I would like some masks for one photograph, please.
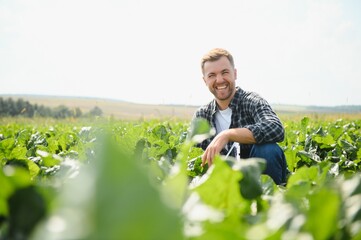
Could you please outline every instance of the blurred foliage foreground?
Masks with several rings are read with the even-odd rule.
[[[360,176],[361,144],[361,122],[357,120],[313,121],[307,117],[299,121],[285,121],[286,139],[280,144],[284,150],[291,173],[286,186],[277,186],[268,176],[261,174],[265,166],[264,159],[227,159],[218,156],[210,168],[200,166],[202,149],[194,147],[195,143],[209,136],[212,131],[205,122],[200,121],[191,126],[186,123],[157,121],[143,122],[126,122],[100,119],[92,123],[68,122],[55,122],[40,124],[14,122],[0,125],[0,239],[125,239],[129,240],[154,239],[208,239],[361,239],[361,180]]]

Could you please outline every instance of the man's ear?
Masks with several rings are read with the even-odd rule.
[[[236,81],[237,78],[237,69],[234,69],[234,75]]]
[[[207,85],[205,77],[203,76],[202,78],[205,84]]]

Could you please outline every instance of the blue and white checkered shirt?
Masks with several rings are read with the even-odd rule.
[[[253,134],[257,144],[276,142],[280,142],[284,140],[284,128],[280,120],[267,101],[258,94],[254,92],[243,91],[240,87],[236,87],[236,92],[229,106],[232,110],[231,124],[229,128],[248,128]],[[204,118],[210,123],[211,127],[215,128],[215,113],[219,110],[215,100],[215,99],[209,103],[199,108],[194,114],[193,118]],[[205,150],[212,140],[213,140],[214,136],[205,140],[196,146],[200,147]],[[241,144],[241,157],[244,157],[242,153],[247,153],[252,145]],[[229,142],[226,147],[219,153],[226,156],[227,153],[226,149],[230,149],[233,143],[234,142]],[[229,155],[236,157],[236,149]]]

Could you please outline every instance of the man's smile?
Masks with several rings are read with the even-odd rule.
[[[223,85],[219,85],[214,88],[217,90],[222,90],[227,88],[228,86],[228,84],[221,84]]]

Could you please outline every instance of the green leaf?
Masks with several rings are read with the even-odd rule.
[[[240,182],[240,189],[242,196],[246,199],[253,199],[259,197],[263,192],[261,181],[261,175],[264,170],[266,166],[266,160],[259,158],[249,158],[251,159],[242,160],[235,163],[232,167],[232,169],[241,171],[243,176]]]
[[[24,159],[26,156],[27,151],[26,147],[22,146],[17,146],[13,148],[10,155],[9,156],[10,159]]]
[[[0,158],[3,162],[6,159],[11,159],[10,153],[11,155],[12,150],[15,146],[15,140],[12,138],[6,138],[8,139],[1,140],[0,143]]]
[[[52,167],[56,165],[60,164],[60,163],[62,159],[61,157],[55,154],[51,154],[45,151],[41,150],[37,150],[36,155],[41,157],[42,161],[42,165],[46,167]]]
[[[310,120],[310,118],[308,117],[303,117],[301,121],[301,127],[305,130],[306,130],[309,124]]]
[[[1,168],[0,171],[0,180],[1,184],[0,191],[0,216],[7,216],[8,214],[8,207],[7,200],[14,190],[14,187],[9,180],[4,174],[4,173]]]
[[[39,166],[37,164],[30,160],[26,160],[29,172],[31,179],[33,179],[39,174],[40,170]]]
[[[310,207],[307,213],[307,220],[305,224],[305,229],[311,232],[315,239],[329,239],[333,237],[338,228],[339,209],[341,205],[341,202],[339,194],[331,189],[327,188],[323,188],[317,192],[313,194],[309,197],[309,203]],[[322,217],[322,220],[319,218]]]
[[[18,145],[22,146],[26,146],[27,141],[29,140],[31,135],[31,131],[27,129],[23,129],[17,133],[16,136],[16,140],[18,143]]]
[[[291,171],[292,171],[297,167],[297,163],[299,159],[297,157],[297,152],[300,150],[296,149],[293,149],[287,148],[284,152],[287,162],[287,167],[288,165]]]
[[[357,152],[357,159],[361,159],[361,148],[359,148]]]
[[[313,166],[309,167],[302,167],[298,169],[295,173],[290,176],[288,180],[287,187],[292,187],[290,186],[296,185],[303,182],[308,182],[311,184],[313,184],[317,179],[318,174],[318,170],[317,166]]]
[[[207,120],[202,118],[197,118],[192,121],[189,132],[188,131],[188,136],[187,136],[189,141],[192,141],[196,143],[199,143],[206,139],[215,134],[215,131],[211,127]]]
[[[9,230],[8,235],[9,239],[27,239],[30,235],[35,227],[41,219],[45,216],[46,210],[46,204],[43,198],[34,186],[27,186],[29,187],[17,189],[10,197],[8,201],[9,207]]]
[[[96,160],[86,168],[83,168],[78,177],[69,179],[61,196],[62,201],[59,209],[52,216],[47,224],[56,227],[56,223],[50,221],[54,218],[66,223],[63,229],[55,231],[50,228],[40,227],[33,239],[149,239],[182,239],[182,227],[180,223],[179,212],[168,205],[162,198],[159,188],[151,179],[147,168],[128,154],[128,150],[107,136],[99,140],[102,144]]]
[[[298,152],[297,155],[298,156],[305,162],[309,165],[316,163],[317,163],[321,162],[320,157],[316,154],[318,153],[312,152],[307,152],[302,150]]]
[[[242,199],[239,188],[239,182],[243,176],[240,171],[231,169],[229,165],[223,160],[218,156],[216,156],[215,160],[211,167],[208,169],[207,173],[203,175],[196,186],[195,185],[194,191],[198,193],[202,201],[206,204],[217,209],[224,211],[228,215],[239,219],[239,215],[242,205]]]
[[[347,152],[351,153],[357,151],[357,149],[353,144],[346,140],[342,139],[340,141],[340,146]]]
[[[323,136],[317,135],[313,137],[313,140],[319,144],[321,149],[328,148],[333,148],[336,144],[336,142],[330,134]]]

